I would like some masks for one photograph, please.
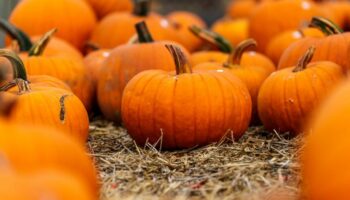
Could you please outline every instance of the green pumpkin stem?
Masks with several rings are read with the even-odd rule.
[[[137,23],[135,26],[138,38],[139,43],[150,43],[154,42],[154,41],[145,21],[144,21]]]
[[[148,16],[150,9],[151,1],[149,0],[134,0],[134,7],[133,14],[137,16],[144,17]]]
[[[238,44],[237,46],[230,55],[225,65],[223,66],[227,67],[235,65],[240,65],[242,56],[244,52],[248,51],[250,48],[254,48],[257,46],[257,42],[253,39],[247,39]]]
[[[53,29],[44,34],[40,40],[29,50],[28,55],[31,56],[41,56],[49,42],[51,38],[57,31],[57,29]]]
[[[299,60],[297,65],[293,70],[293,72],[298,72],[302,71],[307,68],[307,66],[311,61],[314,55],[316,48],[313,46],[311,46],[306,52]]]
[[[318,28],[320,30],[326,35],[329,35],[340,34],[344,32],[340,27],[333,22],[325,18],[321,17],[313,17],[311,21],[309,26],[312,27]]]
[[[27,35],[22,31],[4,19],[0,19],[0,29],[6,32],[12,39],[17,40],[20,48],[20,51],[29,51],[29,50],[33,45],[28,35]]]
[[[194,35],[198,37],[204,41],[217,48],[221,51],[225,53],[231,53],[232,49],[232,47],[229,41],[227,40],[222,36],[216,33],[209,30],[204,29],[194,25],[192,26],[190,26],[189,29]]]
[[[184,53],[180,48],[174,45],[172,45],[166,44],[165,46],[168,50],[174,59],[175,64],[176,68],[176,75],[178,75],[186,73],[192,73],[192,67],[190,66]]]

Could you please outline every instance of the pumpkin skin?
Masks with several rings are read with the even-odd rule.
[[[249,35],[250,37],[255,39],[259,45],[258,46],[258,51],[265,52],[268,44],[272,38],[283,31],[292,30],[298,29],[303,22],[308,21],[314,16],[327,16],[322,9],[312,2],[303,0],[282,0],[278,1],[265,2],[263,3],[255,9],[250,18]]]
[[[49,1],[45,0],[26,0],[20,2],[13,11],[9,19],[15,25],[31,36],[40,35],[53,28],[57,28],[59,31],[56,36],[69,42],[82,51],[85,41],[88,39],[91,32],[94,28],[96,24],[96,18],[92,10],[86,2],[82,0],[53,0]]]
[[[100,71],[103,66],[104,61],[109,57],[110,53],[111,50],[103,49],[99,50],[97,50],[90,53],[84,58],[84,65],[86,68],[89,74],[91,74],[92,81],[93,81],[95,85],[96,85],[99,78]]]
[[[0,171],[0,199],[13,200],[34,200],[46,198],[49,196],[53,199],[68,200],[75,199],[88,200],[92,200],[97,199],[91,193],[86,186],[84,182],[74,175],[68,174],[64,172],[57,170],[51,169],[47,169],[39,173],[35,173],[28,175],[20,175],[18,174]]]
[[[286,31],[276,36],[271,40],[267,46],[266,53],[267,56],[277,65],[284,51],[293,43],[303,38],[308,37],[321,38],[325,36],[322,32],[315,28],[303,28],[305,29],[290,31]]]
[[[223,19],[214,23],[212,28],[211,30],[221,35],[225,38],[230,41],[231,45],[236,46],[234,45],[238,45],[241,41],[248,39],[248,34],[249,20],[247,19],[237,19],[233,20],[229,19]]]
[[[346,28],[349,22],[347,18],[348,14],[350,11],[350,3],[347,1],[329,1],[325,2],[322,2],[321,5],[324,9],[330,10],[334,16],[334,22],[339,26],[342,28]]]
[[[251,110],[251,103],[249,94],[243,83],[238,79],[227,72],[207,71],[196,71],[192,73],[172,73],[160,70],[150,70],[142,72],[134,77],[128,84],[125,89],[122,102],[122,114],[123,122],[128,132],[137,143],[142,146],[147,142],[154,144],[162,137],[162,148],[169,149],[182,149],[206,145],[218,141],[227,134],[231,133],[234,138],[240,138],[247,128],[250,120]]]
[[[91,6],[94,10],[97,16],[101,19],[111,13],[115,12],[119,12],[128,11],[128,12],[132,11],[133,5],[132,0],[90,0],[86,0]]]
[[[192,13],[184,11],[175,11],[166,16],[168,20],[173,24],[179,36],[178,42],[184,46],[188,51],[193,52],[197,50],[203,45],[203,41],[198,38],[195,36],[193,34],[189,29],[190,26],[195,25],[199,27],[205,28],[206,27],[206,23],[198,16]]]
[[[282,132],[288,131],[295,135],[299,134],[305,124],[302,123],[306,121],[310,114],[332,90],[337,83],[344,77],[341,66],[331,62],[323,61],[315,62],[308,64],[312,57],[306,62],[300,62],[304,64],[298,64],[298,67],[290,67],[276,72],[266,79],[266,80],[261,87],[258,98],[258,109],[260,118],[267,130],[276,130]],[[299,66],[303,66],[302,70],[295,71]]]
[[[97,173],[91,159],[86,153],[84,146],[80,143],[69,137],[63,132],[62,132],[48,128],[41,128],[41,126],[27,126],[1,121],[0,124],[0,150],[2,157],[11,169],[21,174],[30,174],[38,172],[39,173],[46,169],[53,168],[72,174],[80,178],[88,186],[89,190],[97,197],[99,187],[97,179]],[[22,155],[24,151],[27,155]],[[43,153],[43,148],[46,151]]]
[[[215,63],[223,63],[226,61],[227,61],[229,55],[226,53],[218,51],[200,51],[198,52],[192,53],[189,59],[191,64],[194,66],[198,65],[202,63],[212,62]]]
[[[348,96],[350,93],[350,82],[346,81],[339,85],[335,91],[332,94],[313,115],[313,117],[311,121],[305,129],[305,131],[309,133],[306,139],[306,145],[303,152],[302,159],[302,173],[304,182],[303,187],[303,192],[304,196],[311,200],[328,200],[330,199],[345,200],[350,198],[349,193],[349,189],[350,175],[348,170],[350,166],[349,163],[348,153],[350,149],[349,136],[349,120],[350,105],[348,100]]]
[[[230,3],[227,10],[227,15],[232,18],[234,19],[237,18],[248,18],[251,14],[253,10],[257,6],[257,2],[254,0],[235,0]]]

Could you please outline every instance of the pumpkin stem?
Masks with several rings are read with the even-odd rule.
[[[174,59],[176,68],[176,75],[178,75],[186,73],[192,73],[192,67],[190,66],[184,53],[180,48],[174,45],[172,45],[166,44],[165,46],[171,54]]]
[[[149,11],[150,9],[151,1],[149,0],[134,0],[134,7],[133,14],[137,16],[144,17],[148,16]]]
[[[310,23],[309,27],[313,27],[317,28],[322,31],[325,35],[329,35],[340,34],[344,32],[340,27],[330,20],[327,19],[322,17],[313,17]]]
[[[19,90],[19,92],[18,90],[19,94],[23,94],[31,91],[31,89],[29,85],[29,82],[19,78],[17,79],[15,79],[16,84]]]
[[[192,26],[190,26],[189,29],[192,33],[204,41],[219,49],[221,51],[225,53],[229,53],[232,51],[232,47],[229,41],[227,40],[222,36],[216,33],[209,30],[204,29],[194,25]]]
[[[144,21],[137,23],[135,26],[138,38],[139,43],[150,43],[154,42],[154,41],[145,21]]]
[[[255,48],[257,46],[257,42],[253,39],[247,39],[238,44],[237,46],[230,55],[225,65],[225,66],[240,65],[241,60],[243,53],[247,51],[249,49],[253,47]]]
[[[293,70],[293,72],[296,72],[303,71],[311,61],[314,55],[316,48],[313,46],[311,46],[306,52],[299,60],[297,65]]]
[[[4,57],[8,59],[11,63],[13,70],[14,77],[12,78],[16,79],[19,78],[23,80],[27,81],[27,74],[24,65],[22,61],[17,54],[9,50],[4,49],[0,49],[0,57]]]
[[[88,53],[90,49],[91,52],[92,51],[96,51],[101,49],[99,45],[90,41],[88,42],[86,42],[85,45],[85,49]]]
[[[51,38],[57,31],[56,27],[55,29],[53,29],[44,34],[40,40],[29,50],[28,55],[31,56],[41,56],[49,42]]]
[[[22,31],[6,20],[4,19],[0,19],[0,29],[6,32],[12,39],[17,40],[20,48],[20,51],[29,51],[29,50],[33,45],[29,37]]]

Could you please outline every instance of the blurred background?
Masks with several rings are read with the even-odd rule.
[[[191,11],[199,15],[210,25],[216,20],[220,18],[224,15],[227,5],[231,0],[153,0],[152,9],[162,14],[165,14],[174,10],[182,10]],[[0,16],[3,18],[7,18],[10,14],[11,11],[20,0],[0,0]],[[0,44],[3,48],[3,33],[0,33]]]

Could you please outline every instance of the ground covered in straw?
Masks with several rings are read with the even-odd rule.
[[[138,147],[128,135],[124,129],[115,126],[109,122],[98,120],[91,124],[91,136],[88,144],[97,164],[102,182],[101,199],[107,200],[122,199],[190,199],[251,200],[269,199],[276,189],[286,191],[291,196],[297,195],[300,182],[300,167],[298,161],[299,153],[302,148],[302,142],[301,138],[288,139],[288,135],[281,135],[264,131],[261,127],[251,128],[238,142],[228,139],[206,147],[182,151],[162,151],[150,145],[143,147]]]

